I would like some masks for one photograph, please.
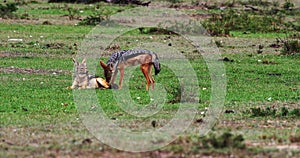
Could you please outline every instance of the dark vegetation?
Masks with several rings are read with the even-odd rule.
[[[104,2],[118,4],[135,4],[137,5],[148,6],[151,2],[152,1],[144,2],[137,0],[50,0],[47,2],[52,3],[80,3],[89,4],[93,3]]]
[[[246,146],[244,142],[245,139],[244,139],[243,135],[239,134],[240,135],[235,135],[230,132],[227,131],[221,134],[211,133],[206,136],[202,138],[201,137],[201,142],[203,142],[203,147],[206,148],[213,148],[218,149],[231,148],[242,149],[246,148]]]
[[[300,35],[296,35],[296,33],[294,36],[290,37],[288,37],[284,39],[279,38],[279,40],[283,45],[282,51],[281,49],[282,54],[287,55],[299,55],[300,53]]]
[[[4,4],[0,4],[0,17],[5,19],[8,18],[14,18],[16,17],[14,13],[16,10],[17,12],[17,4],[15,3],[5,3],[7,4],[2,5]]]
[[[250,10],[246,9],[242,10],[242,9],[239,10],[235,9],[234,4],[228,3],[230,4],[224,4],[225,6],[223,10],[219,13],[213,13],[211,17],[203,22],[203,26],[208,29],[209,33],[214,36],[231,36],[230,31],[243,31],[245,34],[250,33],[258,33],[281,32],[286,32],[290,30],[294,30],[299,31],[300,26],[292,22],[288,22],[283,18],[289,15],[300,15],[300,9],[293,9],[294,4],[287,2],[282,6],[278,6],[278,3],[271,4],[270,2],[259,1],[255,1],[256,3],[252,1],[248,1],[248,3],[242,3],[240,4],[246,8],[250,8]],[[260,6],[259,9],[252,7],[254,6]],[[217,8],[217,6],[211,7],[208,8]],[[252,6],[248,6],[251,4]]]
[[[294,117],[299,118],[300,116],[300,109],[298,108],[292,109],[286,108],[288,107],[284,107],[278,108],[269,106],[265,108],[258,107],[252,108],[249,110],[244,111],[245,114],[250,114],[252,118],[253,117]]]

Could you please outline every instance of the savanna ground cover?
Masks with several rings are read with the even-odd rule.
[[[80,49],[81,42],[99,21],[107,19],[112,15],[138,6],[133,4],[127,5],[111,4],[102,2],[90,4],[74,3],[50,3],[39,1],[13,1],[1,2],[0,45],[0,78],[1,82],[0,121],[0,157],[24,157],[28,156],[41,157],[193,157],[300,157],[300,119],[300,91],[299,4],[292,1],[262,1],[258,0],[240,1],[178,1],[174,0],[164,1],[152,1],[148,7],[162,7],[178,9],[201,23],[213,37],[214,42],[218,47],[222,56],[218,60],[225,63],[227,86],[225,103],[218,121],[207,135],[201,137],[194,131],[188,131],[169,145],[158,150],[140,153],[133,153],[120,151],[102,143],[89,133],[82,122],[78,111],[74,102],[72,90],[65,88],[72,84],[73,65],[72,60]],[[181,36],[157,29],[149,28],[144,28],[131,31],[118,38],[105,51],[102,60],[107,60],[109,54],[120,49],[129,49],[137,46],[138,41],[149,42],[158,42],[167,47],[171,47],[180,51],[189,61],[197,74],[199,85],[199,103],[198,112],[191,126],[198,127],[205,122],[205,113],[210,104],[211,86],[209,72],[205,62],[194,47]],[[171,118],[178,108],[181,94],[178,81],[174,73],[166,65],[162,65],[162,70],[159,75],[154,76],[157,83],[163,85],[167,93],[166,100],[162,111],[153,116],[141,119],[129,115],[120,109],[114,100],[112,90],[95,90],[102,107],[110,118],[124,128],[135,130],[159,128]],[[148,103],[150,99],[148,92],[144,90],[145,86],[144,78],[137,67],[128,85],[132,99],[141,106]],[[100,66],[96,69],[96,74],[104,77]]]

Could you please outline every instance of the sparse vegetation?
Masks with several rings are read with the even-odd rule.
[[[4,5],[0,4],[0,17],[5,19],[8,18],[16,18],[16,15],[13,13],[16,12],[18,10],[17,5],[16,3],[7,3]]]
[[[300,54],[300,37],[299,35],[295,35],[295,37],[287,37],[283,39],[279,38],[278,38],[283,45],[283,47],[281,51],[282,54],[285,55],[295,55]]]
[[[240,10],[234,8],[234,1],[228,5],[221,5],[223,6],[228,6],[220,12],[213,13],[212,16],[203,22],[203,26],[208,29],[209,33],[214,36],[229,36],[231,31],[237,31],[237,30],[250,33],[262,33],[281,32],[285,32],[292,29],[299,30],[298,26],[295,21],[291,22],[292,21],[286,22],[285,19],[285,15],[299,15],[300,11],[296,9],[293,9],[294,3],[286,2],[281,8],[278,3],[266,1],[256,0],[251,0],[249,1],[239,1],[239,3],[250,10]],[[212,7],[206,6],[210,9]],[[258,5],[260,7],[254,7]]]
[[[291,2],[290,1],[286,1],[283,6],[284,9],[287,10],[292,10],[293,9],[295,5]]]
[[[169,2],[174,4],[182,2],[182,0],[166,0]]]
[[[227,148],[231,149],[233,148],[240,149],[244,149],[246,146],[244,142],[245,139],[244,138],[241,134],[237,135],[232,134],[232,133],[227,131],[219,135],[212,133],[209,134],[205,137],[201,139],[203,144],[203,147],[206,148],[222,149]]]
[[[81,21],[79,24],[80,25],[91,25],[95,26],[99,24],[103,21],[107,19],[109,17],[101,14],[95,14],[90,16],[89,16]]]
[[[226,10],[220,14],[213,14],[213,16],[207,20],[203,22],[203,26],[208,29],[208,31],[211,35],[215,36],[230,35],[230,31],[241,31],[253,33],[262,32],[260,33],[277,32],[282,32],[280,31],[287,27],[286,26],[283,21],[282,16],[277,16],[275,17],[267,15],[262,15],[252,14],[247,12],[241,11],[243,12],[238,12],[232,9],[228,9],[230,10]]]
[[[289,109],[286,107],[277,108],[268,106],[269,107],[264,108],[260,107],[250,108],[250,110],[247,110],[243,112],[246,114],[250,114],[252,118],[253,117],[300,117],[300,110],[299,108]]]

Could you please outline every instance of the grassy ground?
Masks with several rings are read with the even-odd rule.
[[[24,157],[29,156],[40,157],[44,156],[51,157],[177,157],[283,157],[298,157],[300,153],[299,149],[300,141],[299,119],[300,91],[300,64],[299,55],[290,56],[280,55],[280,48],[273,48],[269,45],[276,43],[276,37],[286,37],[285,33],[244,33],[240,31],[231,31],[232,37],[213,37],[219,44],[222,56],[219,60],[225,64],[227,83],[227,90],[225,104],[222,114],[209,134],[201,137],[193,130],[203,124],[205,120],[205,107],[209,108],[210,102],[211,88],[209,72],[205,62],[182,37],[166,34],[131,32],[122,36],[113,43],[116,47],[112,47],[105,52],[107,55],[118,49],[126,49],[136,46],[136,41],[153,42],[158,42],[179,50],[188,58],[198,77],[200,103],[198,108],[198,112],[188,131],[166,147],[155,151],[139,153],[132,153],[117,150],[100,142],[85,128],[73,98],[73,92],[65,88],[71,85],[73,66],[72,59],[76,54],[85,35],[91,31],[93,26],[77,25],[80,20],[85,18],[101,8],[105,8],[112,13],[133,7],[101,3],[94,5],[53,3],[49,5],[43,1],[31,2],[26,5],[20,5],[16,15],[27,17],[23,19],[1,19],[0,28],[0,78],[1,82],[0,121],[0,157]],[[109,118],[121,127],[133,130],[145,130],[161,127],[172,118],[178,107],[180,92],[176,76],[166,65],[162,65],[162,72],[155,77],[156,82],[164,86],[167,93],[166,102],[160,112],[153,116],[143,119],[127,114],[117,105],[111,90],[96,90],[97,97]],[[144,78],[137,67],[133,74],[135,78],[129,81],[130,94],[134,101],[141,106],[150,102],[150,95],[144,90],[145,86]],[[183,11],[206,15],[216,11],[183,7]],[[169,6],[170,3],[155,1],[149,7]],[[70,20],[68,8],[76,10],[75,18]],[[97,67],[96,73],[103,77],[101,68]],[[259,45],[263,45],[262,53],[257,53]],[[9,39],[23,39],[17,43]],[[103,56],[101,60],[107,60],[108,56]],[[51,23],[44,24],[45,20]],[[296,33],[290,30],[289,34]]]

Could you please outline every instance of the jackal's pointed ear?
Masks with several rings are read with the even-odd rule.
[[[100,63],[101,67],[105,70],[107,67],[107,65],[102,61],[100,61]]]
[[[85,64],[86,62],[86,58],[85,58],[82,60],[82,64]]]
[[[74,64],[78,65],[78,63],[75,58],[72,58]]]

